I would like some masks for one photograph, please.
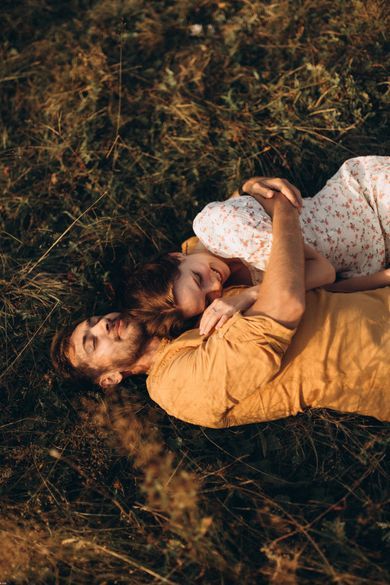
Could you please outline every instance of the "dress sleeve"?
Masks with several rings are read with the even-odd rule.
[[[168,413],[182,420],[195,424],[218,428],[223,426],[227,415],[232,408],[253,394],[260,391],[280,370],[283,356],[291,341],[295,331],[287,328],[267,316],[255,316],[247,317],[237,314],[223,327],[214,333],[206,340],[191,347],[184,344],[186,336],[194,335],[191,331],[180,337],[179,348],[174,349],[176,343],[152,380],[148,380],[148,387],[151,397]],[[267,420],[267,413],[263,413],[258,419]]]
[[[258,269],[265,270],[272,244],[272,224],[271,219],[257,200],[249,196],[244,196],[220,202],[214,202],[207,205],[194,219],[193,228],[199,239],[210,252],[225,258],[238,258]]]

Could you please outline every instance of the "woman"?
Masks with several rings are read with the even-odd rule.
[[[202,243],[186,250],[187,254],[175,253],[163,256],[156,262],[147,264],[137,272],[132,292],[127,291],[124,301],[127,306],[134,306],[141,319],[145,321],[151,334],[163,336],[176,334],[187,324],[186,320],[203,313],[199,326],[201,334],[208,334],[213,327],[220,328],[235,312],[247,309],[257,295],[257,287],[261,282],[272,241],[271,225],[273,208],[272,197],[274,190],[279,190],[297,207],[301,206],[300,192],[287,182],[279,179],[267,179],[255,177],[242,186],[251,195],[209,204],[194,220],[194,230]],[[333,283],[336,271],[342,276],[349,278],[327,287],[331,290],[348,291],[378,288],[390,284],[390,273],[387,268],[390,254],[390,195],[389,191],[390,157],[360,157],[345,162],[337,173],[315,197],[306,200],[301,215],[301,224],[305,239],[306,275],[306,290]],[[223,287],[233,284],[255,285],[228,299],[220,299]]]

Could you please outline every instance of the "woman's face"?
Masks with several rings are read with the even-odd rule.
[[[182,310],[185,317],[189,318],[202,313],[209,304],[215,299],[221,297],[222,293],[223,285],[230,276],[230,270],[227,264],[216,256],[206,252],[187,255],[179,254],[174,255],[180,259],[179,271],[180,275],[176,280],[173,287],[173,292],[177,306]]]

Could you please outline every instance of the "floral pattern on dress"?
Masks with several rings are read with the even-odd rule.
[[[367,156],[348,159],[315,197],[305,199],[300,220],[305,241],[326,257],[343,278],[374,273],[389,265],[390,259],[390,157]],[[265,270],[272,244],[272,226],[271,219],[258,201],[248,195],[226,201],[209,203],[194,219],[193,228],[200,241],[214,254],[227,258],[240,258],[250,269],[253,282],[260,282],[260,270]]]

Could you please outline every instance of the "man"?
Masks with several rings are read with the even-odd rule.
[[[318,290],[307,293],[305,306],[303,242],[296,209],[280,194],[273,199],[273,244],[266,272],[256,302],[243,315],[237,314],[222,327],[206,338],[200,336],[198,330],[190,330],[172,342],[146,337],[142,325],[116,312],[84,321],[54,341],[52,353],[54,362],[61,371],[85,376],[104,387],[116,385],[129,375],[148,373],[147,386],[151,398],[170,414],[187,422],[216,428],[276,419],[295,414],[307,407],[322,407],[374,416],[382,420],[390,420],[390,398],[388,394],[388,358],[390,354],[389,313],[390,288],[346,295]]]

